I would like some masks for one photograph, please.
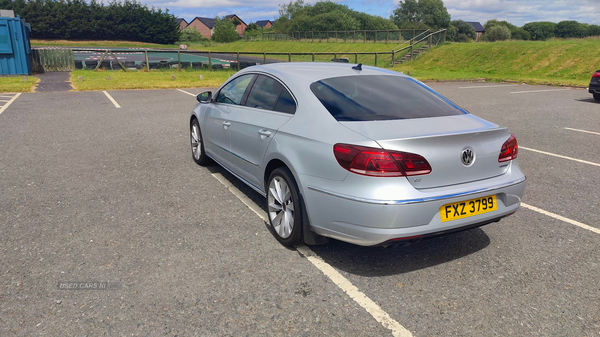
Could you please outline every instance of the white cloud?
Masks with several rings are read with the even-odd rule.
[[[444,4],[453,18],[468,21],[478,21],[482,24],[491,19],[506,20],[518,26],[534,21],[549,21],[558,22],[564,20],[573,20],[593,24],[600,24],[600,0],[444,0]],[[197,16],[210,17],[234,13],[248,23],[263,19],[274,20],[278,15],[279,4],[287,3],[291,0],[163,0],[146,0],[145,4],[159,8],[169,8],[170,12],[179,17],[191,19]],[[398,0],[337,0],[336,2],[344,4],[355,10],[365,12],[369,14],[388,17],[398,4]],[[316,0],[305,0],[305,4],[318,2]]]
[[[582,22],[598,24],[600,20],[598,13],[600,13],[600,2],[592,0],[530,0],[526,1],[512,0],[446,0],[444,3],[453,19],[461,19],[467,21],[477,21],[484,22],[490,19],[506,20],[516,25],[520,26],[527,22],[536,21],[549,21],[558,22],[564,20],[576,20]]]

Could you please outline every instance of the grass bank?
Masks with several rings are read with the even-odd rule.
[[[2,76],[4,77],[0,77],[0,92],[7,93],[25,92],[29,92],[33,91],[33,89],[38,80],[35,76],[16,76],[6,77]]]
[[[390,52],[395,45],[382,43],[351,43],[319,42],[277,41],[251,41],[249,42],[240,41],[226,44],[198,45],[190,44],[187,49],[199,49],[211,51],[232,52],[258,52],[281,53],[337,53],[337,58],[348,58],[350,62],[355,62],[355,57],[354,52]],[[356,61],[360,63],[371,65],[375,64],[375,55],[358,55]],[[389,67],[391,64],[391,55],[379,55],[378,60],[378,66],[383,67]],[[312,61],[312,56],[308,55],[292,55],[291,60],[295,62],[305,62]],[[334,55],[315,55],[315,61],[331,61]],[[288,61],[288,55],[268,55],[267,58]],[[263,57],[259,55],[252,55],[256,57]]]
[[[72,87],[76,90],[113,90],[136,89],[165,89],[180,88],[203,87],[216,87],[220,85],[231,76],[235,72],[229,70],[209,71],[200,70],[178,71],[174,70],[156,71],[145,72],[141,71],[131,71],[127,72],[119,71],[103,71],[78,70],[71,72]]]
[[[594,71],[600,68],[600,37],[582,39],[537,41],[508,41],[489,43],[452,43],[435,48],[422,55],[416,60],[410,61],[395,67],[394,70],[402,71],[422,80],[457,80],[486,79],[498,81],[515,81],[536,84],[587,86]]]

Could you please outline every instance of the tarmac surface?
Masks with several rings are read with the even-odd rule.
[[[35,77],[41,79],[36,88],[36,92],[48,92],[69,91],[73,89],[70,83],[70,72],[48,72],[46,73],[36,74]]]
[[[0,115],[0,330],[0,336],[373,336],[600,336],[600,135],[600,106],[585,90],[512,84],[455,82],[429,85],[475,115],[507,127],[516,135],[520,146],[518,161],[528,180],[522,207],[516,214],[494,224],[413,244],[402,248],[360,247],[336,241],[309,250],[408,332],[398,332],[381,323],[344,285],[335,281],[301,251],[280,246],[257,214],[264,210],[264,199],[217,166],[199,167],[192,161],[189,140],[189,115],[196,102],[193,96],[204,88],[94,92],[45,92],[20,94]],[[244,198],[254,211],[239,199]]]

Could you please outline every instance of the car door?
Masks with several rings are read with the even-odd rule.
[[[238,169],[242,177],[256,187],[263,191],[262,166],[267,147],[274,137],[278,129],[286,123],[294,115],[296,104],[291,94],[279,81],[272,77],[264,75],[258,75],[253,84],[242,107],[239,107],[239,112],[231,116],[231,149],[233,163]]]
[[[231,143],[229,130],[231,125],[231,116],[235,113],[235,109],[240,106],[247,90],[255,75],[250,74],[237,77],[228,83],[216,94],[214,99],[207,109],[205,116],[205,127],[204,132],[205,149],[209,155],[230,169],[231,163],[230,143]]]

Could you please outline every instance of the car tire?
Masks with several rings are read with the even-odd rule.
[[[204,166],[208,164],[210,161],[209,157],[207,156],[205,152],[203,140],[199,124],[197,119],[193,119],[192,123],[190,125],[190,138],[192,153],[192,157],[196,164]]]
[[[594,92],[593,97],[595,100],[600,101],[600,95],[599,93],[595,93]]]
[[[270,228],[270,230],[276,239],[283,245],[287,247],[292,247],[301,243],[303,239],[302,207],[298,187],[291,172],[286,167],[281,167],[274,170],[270,175],[267,182],[267,206]]]

